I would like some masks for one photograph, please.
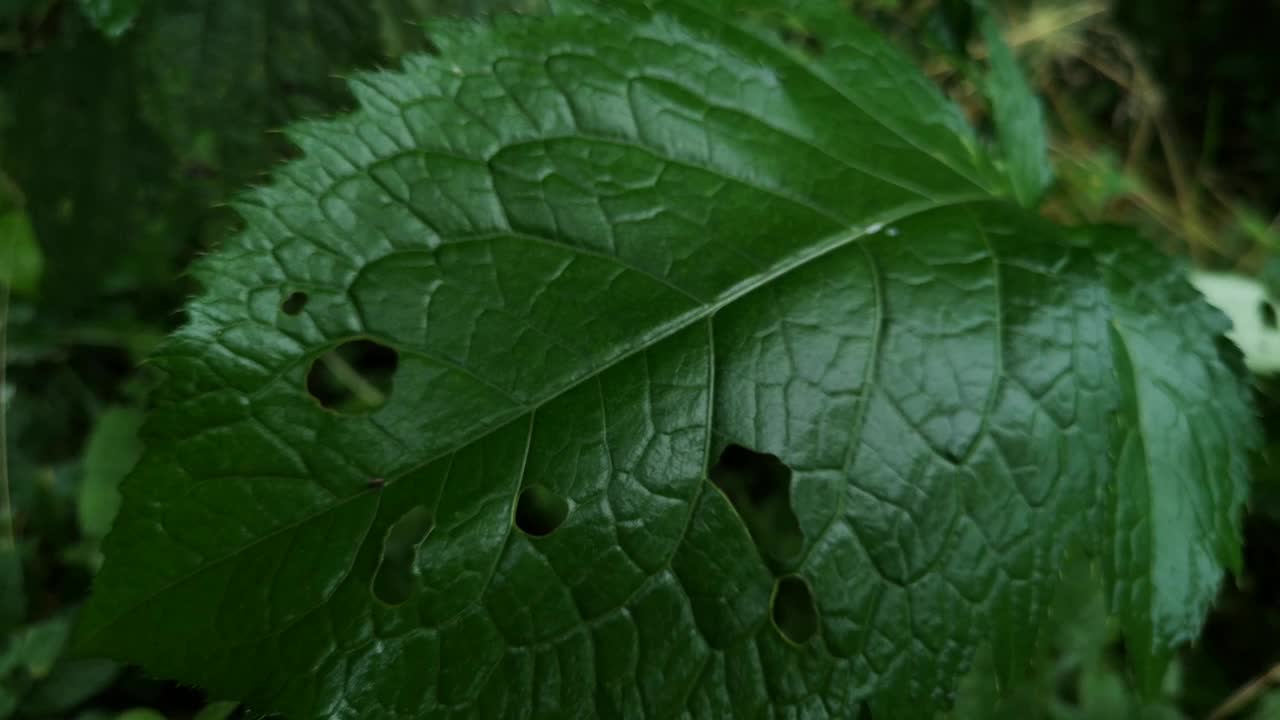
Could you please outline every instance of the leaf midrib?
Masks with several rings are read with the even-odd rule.
[[[926,150],[900,129],[891,126],[840,89],[826,74],[750,34],[734,24],[707,15],[701,10],[681,1],[682,6],[732,31],[742,40],[756,44],[822,83],[850,105],[925,155],[938,159],[944,167],[975,186],[975,191],[947,197],[926,198],[865,219],[865,225],[844,228],[798,251],[767,269],[730,286],[716,296],[675,317],[639,338],[630,348],[601,364],[590,363],[579,375],[568,377],[555,389],[534,402],[514,403],[510,411],[493,416],[476,427],[476,433],[452,447],[388,476],[387,483],[395,482],[421,468],[459,451],[501,429],[521,416],[534,412],[590,379],[704,320],[712,319],[719,310],[801,268],[870,235],[883,226],[922,213],[962,204],[993,200],[993,193],[976,178],[958,169],[944,158]],[[260,544],[341,509],[363,494],[357,493],[274,529],[227,554],[206,562],[175,578],[137,601],[85,637],[86,642],[100,635],[104,630],[163,594],[212,568],[234,560]],[[263,388],[281,379],[292,367],[345,340],[336,338],[324,347],[303,355],[264,381]],[[584,254],[581,249],[552,237],[539,236],[578,255]],[[393,347],[400,345],[396,339],[365,332],[359,336],[380,340]],[[606,255],[626,271],[651,275]],[[417,210],[408,200],[389,193],[417,216]],[[833,217],[823,211],[824,216],[843,225],[849,220]],[[723,174],[718,168],[700,168],[715,175]],[[349,567],[339,580],[339,585],[351,571]]]
[[[482,440],[522,416],[534,412],[589,380],[704,320],[713,319],[717,312],[744,297],[828,255],[876,233],[868,230],[904,220],[913,216],[943,208],[991,200],[990,196],[981,192],[901,206],[893,211],[869,218],[865,226],[847,228],[795,253],[766,271],[730,286],[715,299],[676,317],[642,337],[629,349],[601,364],[591,366],[579,375],[569,377],[556,389],[534,402],[514,407],[510,412],[497,415],[489,419],[464,441],[387,477],[387,484],[394,483],[420,469]],[[81,637],[80,646],[89,646],[110,627],[172,589],[215,567],[234,560],[258,545],[345,507],[351,501],[363,497],[365,493],[355,493],[315,512],[273,529],[229,553],[201,564],[152,591]],[[268,379],[266,383],[277,382],[293,367],[315,354],[307,353]],[[333,585],[338,587],[352,571],[349,566]],[[320,352],[343,341],[339,338],[315,352]],[[394,346],[397,342],[391,338],[374,338],[385,340]],[[364,332],[360,337],[373,337]],[[328,601],[326,596],[317,606]]]

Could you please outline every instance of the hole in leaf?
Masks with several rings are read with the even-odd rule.
[[[1277,312],[1275,307],[1269,300],[1262,300],[1259,304],[1259,312],[1262,324],[1269,329],[1277,329]]]
[[[371,411],[383,405],[391,392],[394,373],[398,364],[398,355],[392,348],[367,340],[359,340],[345,343],[315,360],[307,376],[306,389],[324,408],[346,414],[357,414]]]
[[[281,303],[281,308],[284,313],[291,316],[297,316],[305,307],[309,298],[307,294],[302,292],[293,292]]]
[[[1235,342],[1223,335],[1218,335],[1215,339],[1215,346],[1219,359],[1234,372],[1242,377],[1247,376],[1249,372],[1242,352]]]
[[[534,485],[525,489],[518,498],[515,515],[516,526],[526,534],[537,537],[546,536],[558,529],[567,517],[569,509],[568,501],[542,485]]]
[[[792,575],[781,578],[776,582],[771,603],[772,618],[775,625],[787,640],[799,645],[807,642],[817,632],[818,618],[817,611],[810,588],[804,580],[796,576]]]
[[[730,445],[722,453],[718,461],[710,470],[710,479],[722,489],[736,509],[766,561],[776,570],[798,555],[802,547],[803,537],[790,502],[791,470],[774,455],[758,453],[738,445]]]
[[[824,47],[822,41],[815,34],[803,29],[787,27],[782,29],[779,33],[783,42],[797,47],[813,57],[820,57],[824,52]]]
[[[434,526],[433,518],[427,507],[419,505],[410,509],[389,527],[384,537],[381,557],[372,582],[372,592],[379,601],[389,605],[402,604],[412,596],[414,587],[415,565],[418,549],[425,540]]]

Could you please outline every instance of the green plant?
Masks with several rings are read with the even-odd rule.
[[[193,271],[206,289],[150,363],[165,373],[90,602],[80,618],[78,645],[291,717],[853,715],[866,703],[877,717],[921,717],[945,706],[979,645],[989,639],[992,672],[1008,685],[1026,675],[1066,556],[1096,556],[1141,685],[1154,691],[1176,646],[1195,637],[1226,568],[1238,569],[1247,454],[1257,435],[1237,355],[1217,341],[1225,322],[1186,285],[1179,267],[1122,229],[1056,227],[1006,200],[1034,204],[1048,179],[1039,141],[985,146],[921,73],[836,4],[693,1],[615,7],[557,2],[554,15],[435,26],[436,56],[411,56],[402,71],[355,75],[356,112],[287,131],[305,154],[236,204],[246,227]],[[992,54],[992,82],[1021,94],[1007,55]],[[1036,127],[1010,111],[1000,129]]]
[[[401,53],[426,47],[425,34],[411,22],[441,8],[466,4],[417,0],[352,0],[147,2],[122,30],[130,1],[0,0],[0,291],[12,291],[1,315],[0,430],[0,486],[13,491],[0,498],[0,717],[105,720],[133,708],[156,707],[174,720],[188,720],[206,704],[198,692],[149,679],[122,665],[72,659],[65,641],[101,557],[97,544],[114,513],[115,484],[134,459],[132,427],[145,406],[150,377],[138,363],[179,319],[180,302],[195,286],[180,273],[191,257],[206,251],[235,219],[225,205],[229,192],[255,180],[293,151],[275,129],[300,116],[336,113],[352,101],[337,73],[394,61]],[[191,102],[215,88],[225,103]],[[54,662],[28,662],[33,649]]]

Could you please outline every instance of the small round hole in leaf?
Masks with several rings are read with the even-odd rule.
[[[568,515],[569,507],[567,500],[542,485],[534,485],[524,489],[518,498],[515,515],[516,526],[523,532],[531,536],[540,537],[548,535],[560,527]]]
[[[306,305],[309,298],[307,294],[303,292],[294,292],[285,299],[281,305],[281,309],[286,315],[295,316],[302,312]]]
[[[816,634],[818,623],[818,614],[811,590],[806,582],[797,576],[792,575],[780,578],[776,583],[771,601],[771,612],[774,625],[787,640],[798,645],[804,644]]]
[[[432,514],[425,506],[418,505],[410,509],[389,527],[384,537],[381,557],[372,582],[372,592],[379,601],[389,605],[401,605],[413,595],[415,574],[415,565],[418,549],[430,533],[434,525]]]
[[[367,340],[349,341],[313,361],[306,380],[306,389],[324,408],[345,414],[360,414],[374,410],[383,405],[391,393],[394,375],[398,364],[398,354],[392,348]]]

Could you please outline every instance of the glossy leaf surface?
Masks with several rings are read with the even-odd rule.
[[[1030,657],[1066,552],[1090,540],[1115,561],[1114,600],[1153,662],[1194,628],[1236,546],[1251,420],[1241,383],[1217,353],[1218,320],[1164,261],[1131,237],[1060,230],[995,197],[1003,185],[956,112],[911,65],[833,3],[796,4],[788,18],[708,1],[614,10],[566,3],[553,16],[434,26],[440,56],[411,58],[402,71],[356,76],[357,113],[289,130],[304,155],[238,204],[247,228],[196,268],[207,290],[153,362],[169,375],[143,433],[147,448],[129,480],[93,597],[79,627],[80,645],[291,717],[852,717],[868,702],[878,717],[917,717],[945,704],[980,643],[990,640],[999,671],[1013,677]],[[352,341],[368,341],[395,354],[389,392],[375,409],[325,409],[307,390],[314,363]],[[1154,452],[1195,443],[1233,471],[1211,478],[1208,464],[1157,465]],[[795,17],[823,30],[814,47],[778,31]],[[1164,599],[1191,589],[1200,607],[1174,617]],[[1201,396],[1222,384],[1239,390],[1203,409]],[[1168,573],[1178,553],[1196,558],[1194,574]],[[1204,319],[1195,332],[1169,319],[1179,312]],[[1213,534],[1188,535],[1191,516]]]

